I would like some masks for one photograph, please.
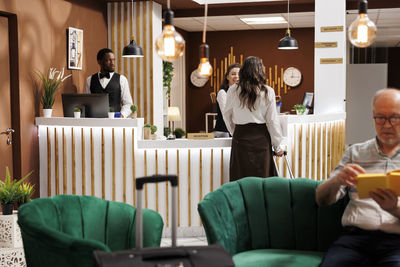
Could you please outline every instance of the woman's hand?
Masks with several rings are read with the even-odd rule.
[[[282,150],[278,151],[280,152],[274,152],[277,157],[282,157],[284,155],[284,151]]]

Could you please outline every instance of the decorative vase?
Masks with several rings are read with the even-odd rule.
[[[48,118],[52,117],[52,109],[43,109],[43,117]]]
[[[80,118],[81,116],[81,112],[74,112],[74,118]]]
[[[296,114],[299,115],[303,115],[304,113],[304,111],[302,110],[296,110]]]
[[[143,139],[148,140],[150,140],[151,132],[151,131],[150,127],[143,127]]]
[[[151,134],[151,140],[156,140],[157,139],[157,135],[155,134]]]
[[[9,215],[13,214],[14,203],[1,203],[2,210],[2,214],[5,215]]]
[[[108,118],[113,119],[115,115],[115,112],[108,112]]]
[[[138,118],[137,117],[137,112],[131,112],[131,114],[127,117],[134,119]]]

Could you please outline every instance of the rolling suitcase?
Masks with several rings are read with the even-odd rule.
[[[284,151],[284,152],[283,156],[286,163],[286,165],[288,169],[290,177],[290,179],[294,179],[294,177],[291,167],[287,158],[287,151]],[[283,171],[280,175],[279,173],[279,171],[276,161],[276,154],[277,153],[273,152],[273,159],[275,167],[275,168],[277,172],[280,177],[284,177],[283,175]]]
[[[137,200],[136,221],[136,249],[114,252],[94,251],[95,262],[97,267],[145,267],[149,266],[160,267],[201,267],[205,266],[210,267],[233,267],[234,265],[231,255],[221,245],[201,246],[176,247],[177,216],[177,193],[178,177],[174,175],[155,175],[150,177],[145,177],[136,179]],[[172,242],[172,247],[156,248],[143,248],[142,227],[143,229],[142,212],[142,197],[143,185],[146,183],[155,183],[169,181],[172,188],[172,224],[171,228]]]

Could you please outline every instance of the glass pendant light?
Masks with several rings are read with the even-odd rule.
[[[298,49],[298,45],[297,40],[291,37],[289,25],[290,18],[289,7],[289,0],[288,0],[287,9],[288,13],[287,28],[286,32],[285,37],[280,40],[279,43],[278,49],[290,50],[294,49]]]
[[[171,62],[177,59],[183,55],[185,47],[185,42],[183,38],[179,33],[175,31],[173,24],[173,20],[174,14],[170,7],[170,1],[168,0],[168,9],[164,13],[164,25],[163,30],[160,36],[158,36],[156,40],[155,47],[157,54],[165,61]]]
[[[377,28],[373,21],[370,20],[367,14],[367,10],[368,4],[367,0],[359,0],[358,4],[359,10],[359,14],[356,20],[352,22],[348,30],[348,36],[350,41],[353,45],[357,47],[364,48],[370,46],[375,41],[377,32]]]
[[[205,2],[205,12],[203,30],[203,38],[202,43],[200,46],[200,62],[197,70],[200,75],[208,77],[212,75],[213,70],[211,65],[209,61],[209,47],[206,43],[206,35],[207,15],[207,8],[208,10],[207,0]]]
[[[132,35],[130,43],[126,46],[123,49],[122,57],[134,58],[137,57],[143,57],[143,51],[141,47],[137,45]],[[131,21],[131,26],[133,23],[133,0],[131,2],[132,8],[131,12],[132,16]]]

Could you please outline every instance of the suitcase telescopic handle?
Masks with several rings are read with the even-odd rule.
[[[287,152],[285,149],[283,152],[284,157],[285,156],[287,156]],[[274,151],[273,150],[273,155],[275,156],[278,154]]]
[[[138,178],[136,180],[136,190],[141,190],[143,189],[143,185],[147,183],[157,183],[169,181],[173,187],[176,187],[178,184],[178,177],[175,175],[152,175],[154,176]]]

